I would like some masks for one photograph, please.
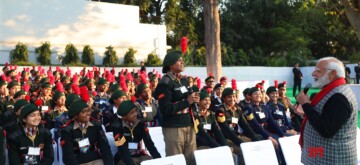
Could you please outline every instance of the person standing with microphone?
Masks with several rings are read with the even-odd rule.
[[[183,52],[177,51],[173,51],[166,54],[163,63],[163,69],[162,71],[165,75],[161,79],[155,91],[155,97],[158,101],[160,110],[163,116],[163,125],[162,125],[165,144],[166,156],[169,156],[179,154],[184,154],[187,164],[190,165],[195,164],[193,152],[196,150],[196,124],[194,124],[194,118],[190,107],[195,103],[199,103],[199,96],[197,92],[192,93],[188,91],[189,87],[188,79],[182,76],[181,73],[184,69],[184,62],[181,56]]]
[[[301,133],[299,142],[302,149],[301,162],[306,165],[311,164],[357,164],[357,149],[356,145],[357,123],[357,101],[351,89],[346,84],[344,67],[341,61],[333,57],[325,57],[318,61],[312,75],[315,81],[314,86],[322,89],[310,102],[309,96],[303,91],[295,98],[299,104],[294,106],[295,113],[305,117],[301,128]]]

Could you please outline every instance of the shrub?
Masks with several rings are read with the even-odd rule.
[[[28,50],[26,45],[22,43],[19,42],[16,46],[15,49],[11,50],[10,53],[10,57],[9,55],[10,61],[10,62],[16,64],[14,63],[23,62],[28,62]]]
[[[65,55],[62,59],[62,64],[64,65],[72,63],[74,64],[78,64],[79,62],[79,56],[78,56],[76,47],[72,44],[67,44],[69,45],[66,45],[65,51]]]
[[[105,55],[103,59],[103,65],[106,66],[113,66],[117,65],[118,61],[118,56],[117,58],[116,52],[112,46],[111,45],[105,48],[107,49],[104,54]]]
[[[85,64],[90,65],[94,65],[95,61],[94,56],[94,52],[92,48],[91,49],[90,45],[85,45],[84,49],[83,47],[82,58],[82,63]]]
[[[160,58],[153,52],[149,54],[148,54],[145,64],[147,66],[161,66],[162,62]]]
[[[124,65],[131,65],[135,64],[136,61],[135,56],[135,55],[137,51],[135,49],[131,48],[129,48],[129,50],[125,53],[124,60]]]
[[[37,61],[42,65],[51,65],[51,57],[50,42],[43,42],[41,46],[35,49],[35,52],[40,55],[37,57]]]

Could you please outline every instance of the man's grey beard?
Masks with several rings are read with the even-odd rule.
[[[324,86],[329,84],[330,83],[329,76],[329,71],[325,74],[323,74],[325,75],[321,77],[316,81],[314,83],[314,87],[321,88],[325,87]]]

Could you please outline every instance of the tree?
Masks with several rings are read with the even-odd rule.
[[[90,65],[94,65],[95,61],[94,56],[94,52],[92,48],[91,49],[90,45],[85,45],[84,49],[83,47],[82,58],[82,63],[85,64]]]
[[[73,44],[69,43],[71,44],[67,44],[65,48],[65,57],[63,57],[62,62],[63,65],[72,64],[78,64],[79,62],[79,58],[78,53],[76,48]]]
[[[340,3],[344,6],[345,10],[345,13],[350,23],[356,32],[356,34],[359,40],[360,40],[360,0],[351,0],[353,1],[345,0],[340,0]],[[330,2],[332,2],[331,0]]]
[[[153,52],[149,54],[148,54],[145,64],[147,66],[161,66],[162,62],[160,58]]]
[[[9,55],[10,61],[10,62],[14,64],[20,62],[26,62],[27,64],[28,60],[28,50],[26,45],[22,43],[19,42],[15,47],[16,48],[10,51],[10,57]]]
[[[124,61],[124,65],[135,65],[136,59],[135,60],[135,55],[137,51],[135,49],[131,48],[130,47],[126,53],[125,52]]]
[[[218,1],[216,0],[203,0],[204,15],[205,33],[205,41],[206,53],[207,73],[212,72],[215,78],[215,80],[219,80],[219,79],[222,75],[221,55],[220,38],[220,21],[219,16]]]
[[[51,57],[52,51],[51,53],[50,46],[51,48],[50,42],[43,42],[41,46],[35,49],[35,52],[40,55],[37,57],[37,61],[42,65],[51,65]]]
[[[118,56],[117,58],[116,52],[112,46],[111,45],[105,48],[107,49],[104,54],[105,55],[103,59],[103,65],[106,66],[113,66],[117,65],[118,61]]]

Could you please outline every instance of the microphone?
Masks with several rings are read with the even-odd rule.
[[[306,95],[308,91],[312,86],[312,84],[311,83],[307,83],[304,88],[303,90]]]
[[[199,109],[197,103],[194,103],[193,105],[195,112],[199,112]],[[188,89],[189,96],[190,95],[194,92],[192,88],[190,86]]]
[[[308,90],[312,87],[312,84],[311,83],[307,83],[304,88],[303,90],[304,94],[307,94]],[[296,104],[299,105],[299,104],[296,100]]]

